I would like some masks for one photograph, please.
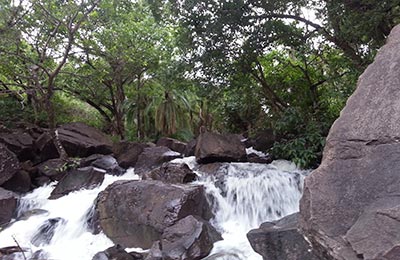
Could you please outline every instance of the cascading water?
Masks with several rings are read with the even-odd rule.
[[[248,231],[259,226],[263,222],[276,220],[293,213],[299,211],[299,202],[302,192],[304,176],[309,172],[300,170],[292,163],[287,161],[279,160],[268,164],[242,163],[226,163],[221,166],[217,173],[212,176],[196,171],[200,177],[198,183],[204,185],[207,193],[211,196],[211,200],[215,217],[211,223],[222,233],[223,240],[215,243],[212,252],[206,259],[231,260],[237,259],[244,260],[262,260],[261,256],[253,251],[246,236]],[[193,157],[189,157],[181,160],[175,160],[175,162],[184,162],[189,165],[192,169],[196,170],[196,164]]]
[[[212,251],[206,259],[255,260],[263,259],[253,251],[246,237],[246,233],[251,229],[259,226],[262,222],[275,220],[297,211],[305,172],[298,169],[292,163],[285,161],[275,161],[269,165],[248,163],[227,163],[220,167],[218,174],[212,176],[197,172],[199,176],[197,183],[204,185],[212,203],[215,216],[211,223],[222,233],[223,240],[216,242]],[[118,177],[107,175],[100,187],[90,190],[77,191],[55,200],[47,200],[54,187],[55,183],[37,189],[21,198],[19,208],[19,219],[4,230],[0,230],[0,247],[15,246],[17,241],[20,246],[28,251],[26,255],[27,259],[35,252],[45,251],[46,256],[38,259],[71,260],[91,260],[94,254],[113,245],[112,241],[103,234],[94,235],[89,232],[87,225],[87,217],[98,194],[114,181],[126,179],[138,179],[131,169],[125,175]],[[188,164],[190,168],[196,170],[197,166],[193,157],[173,161]],[[48,241],[44,240],[39,235],[44,232]],[[25,259],[21,254],[19,259]],[[27,213],[33,215],[28,218]]]
[[[106,175],[102,185],[92,190],[82,190],[71,193],[56,200],[47,200],[54,188],[55,183],[35,189],[34,191],[21,198],[18,211],[20,216],[24,214],[32,212],[35,214],[26,219],[24,217],[7,228],[0,232],[0,248],[11,246],[16,246],[16,242],[26,251],[24,257],[21,253],[18,260],[28,259],[33,253],[42,250],[47,255],[37,259],[72,260],[91,260],[94,254],[107,248],[113,245],[113,242],[103,234],[94,235],[89,232],[87,225],[87,215],[91,209],[98,194],[114,181],[120,180],[139,179],[132,170],[128,170],[124,175],[118,177],[110,175]],[[38,229],[44,225],[49,224],[49,219],[51,224],[55,224],[55,227],[49,225],[45,236],[49,238],[48,244],[41,240],[35,240],[35,236],[40,236]]]

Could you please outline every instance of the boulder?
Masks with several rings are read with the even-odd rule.
[[[307,242],[297,228],[298,224],[298,213],[294,213],[279,220],[274,222],[264,222],[258,229],[254,229],[248,232],[247,236],[253,249],[258,253],[263,256],[263,260],[319,260],[323,259],[315,255],[310,244]]]
[[[149,248],[155,241],[159,240],[165,228],[175,224],[178,220],[190,215],[197,215],[202,217],[207,220],[211,218],[212,214],[209,206],[202,186],[176,185],[165,184],[161,182],[144,180],[145,181],[118,181],[112,184],[99,194],[96,204],[96,213],[99,224],[104,232],[114,243],[118,243],[125,247],[132,247]]]
[[[86,167],[91,166],[104,170],[108,174],[112,175],[119,176],[125,173],[124,169],[120,167],[116,159],[110,155],[93,154],[91,156],[81,159],[79,163],[80,167]]]
[[[380,49],[373,62],[360,77],[355,91],[348,101],[340,116],[333,125],[328,135],[321,165],[305,179],[304,193],[301,200],[300,209],[301,214],[300,225],[302,231],[321,254],[326,254],[329,258],[343,260],[376,259],[399,259],[400,251],[400,196],[400,162],[399,158],[400,150],[400,55],[400,26],[396,26],[392,31],[385,46]]]
[[[161,249],[161,245],[160,241],[155,241],[157,242],[154,242],[150,249],[148,254],[145,258],[145,260],[164,260],[163,258]]]
[[[201,259],[208,255],[213,247],[213,243],[222,239],[220,235],[211,224],[199,218],[190,215],[180,220],[173,225],[165,229],[162,235],[161,241],[162,255],[164,260],[180,260],[187,259],[196,260]]]
[[[165,137],[163,137],[159,139],[156,144],[158,146],[163,146],[167,147],[173,151],[183,154],[185,152],[187,144],[178,140],[171,138]]]
[[[92,154],[112,154],[112,142],[107,136],[97,129],[93,127],[87,125],[83,123],[68,123],[70,124],[65,124],[59,127],[57,130],[60,140],[67,153],[71,157],[86,157]]]
[[[13,192],[0,188],[0,226],[1,226],[8,223],[15,215],[17,207],[17,197]]]
[[[247,161],[251,163],[255,163],[268,164],[272,162],[273,160],[272,156],[269,155],[265,156],[261,156],[255,153],[251,153],[247,155]]]
[[[92,260],[135,260],[139,258],[135,258],[124,250],[120,245],[116,245],[116,246],[111,247],[101,252],[96,253],[93,257]]]
[[[45,221],[38,229],[33,236],[31,240],[31,243],[37,247],[49,244],[54,236],[55,230],[58,226],[63,224],[67,221],[59,217],[57,218],[52,218]]]
[[[266,151],[271,148],[274,144],[276,140],[276,138],[274,134],[272,129],[266,129],[261,131],[260,131],[255,134],[254,137],[249,138],[244,141],[244,145],[245,144],[247,148],[252,147],[256,150],[261,151]]]
[[[24,193],[29,192],[32,188],[32,184],[30,175],[27,171],[21,170],[20,170],[16,172],[16,173],[13,177],[1,185],[4,188],[11,191],[18,193]]]
[[[135,167],[135,166],[140,154],[145,150],[143,149],[150,147],[154,147],[154,144],[146,143],[139,143],[133,142],[123,141],[114,145],[113,150],[113,152],[120,166],[124,168]]]
[[[5,145],[1,144],[0,145],[0,185],[1,185],[5,182],[10,179],[19,171],[20,167],[18,160],[15,154],[8,149]]]
[[[105,170],[107,174],[119,176],[124,174],[125,172],[125,170],[119,166],[117,160],[113,157],[109,155],[105,155],[97,159],[91,163],[92,166],[97,168]]]
[[[188,183],[194,181],[197,177],[195,173],[185,164],[173,163],[164,163],[163,165],[143,175],[143,179],[158,180],[167,183]]]
[[[184,154],[185,156],[186,157],[191,156],[195,156],[195,151],[197,143],[197,139],[195,139],[191,140],[191,141],[187,143]]]
[[[2,143],[16,155],[17,155],[19,161],[34,160],[36,154],[35,152],[34,141],[33,137],[29,134],[20,129],[15,129],[11,132],[6,131],[0,133],[0,143]]]
[[[246,160],[246,153],[245,146],[241,142],[239,138],[235,135],[229,134],[223,135],[215,133],[208,132],[204,132],[199,135],[197,143],[195,153],[197,163],[227,162],[238,162]]]
[[[156,168],[161,166],[164,163],[172,160],[178,158],[182,158],[181,154],[180,154],[169,149],[170,148],[159,146],[161,147],[151,147],[145,148],[143,152],[140,154],[137,162],[135,168],[135,173],[141,176],[146,173]]]
[[[64,160],[58,158],[56,159],[51,159],[42,163],[38,165],[37,164],[38,177],[41,176],[45,176],[49,178],[53,181],[58,181],[64,177],[68,169],[68,163]]]
[[[98,186],[100,186],[104,179],[104,172],[97,169],[93,167],[87,167],[83,168],[79,168],[74,170],[70,170],[59,182],[55,188],[50,195],[49,199],[56,199],[66,195],[71,192],[76,191],[82,189],[92,189]]]
[[[52,159],[60,158],[57,150],[54,144],[51,135],[47,132],[45,132],[39,136],[35,141],[35,145],[38,155],[39,153],[40,158],[40,162],[43,162]]]

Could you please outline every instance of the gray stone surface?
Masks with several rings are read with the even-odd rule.
[[[1,226],[8,223],[14,217],[16,212],[18,199],[17,198],[16,194],[10,191],[4,189],[0,187],[0,226]]]
[[[150,248],[154,241],[159,240],[163,231],[168,227],[175,224],[178,220],[190,215],[197,215],[203,217],[203,219],[209,219],[212,215],[203,190],[203,186],[175,185],[167,184],[157,181],[146,181],[118,181],[107,187],[105,191],[101,192],[97,198],[95,214],[98,222],[101,228],[104,232],[114,243],[118,243],[125,247],[131,247]]]
[[[263,260],[322,260],[322,258],[316,256],[312,250],[311,246],[304,238],[297,229],[298,219],[298,212],[274,222],[265,222],[257,229],[250,230],[247,235],[251,245],[256,252],[263,256]]]
[[[6,146],[0,143],[0,185],[12,178],[17,172],[20,168],[20,165],[18,160],[15,154],[9,150]]]
[[[387,44],[380,49],[374,61],[360,77],[356,91],[349,99],[340,117],[333,125],[328,136],[321,165],[306,178],[305,183],[304,194],[301,200],[301,213],[300,224],[302,231],[310,240],[319,252],[327,254],[330,258],[343,260],[376,259],[400,259],[399,249],[400,243],[400,99],[400,26],[396,26],[390,35]]]

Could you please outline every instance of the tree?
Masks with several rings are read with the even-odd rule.
[[[2,56],[2,66],[6,67],[9,66],[8,60],[13,60],[19,69],[14,73],[2,73],[2,84],[4,88],[19,87],[26,93],[29,99],[34,100],[37,108],[46,111],[51,135],[61,158],[66,158],[67,156],[60,142],[56,131],[55,114],[53,100],[54,93],[57,89],[57,81],[60,74],[67,63],[73,49],[76,37],[82,24],[86,22],[90,13],[97,7],[99,0],[77,2],[73,1],[62,2],[56,1],[45,1],[37,0],[29,3],[25,6],[21,4],[15,7],[9,5],[10,10],[15,10],[21,15],[16,15],[12,11],[10,19],[11,23],[7,23],[8,27],[6,31],[11,31],[15,34],[1,50]]]

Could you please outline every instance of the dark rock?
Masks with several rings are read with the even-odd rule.
[[[178,140],[171,138],[165,137],[163,137],[159,139],[156,144],[158,146],[163,146],[167,147],[173,151],[183,154],[185,152],[187,144]]]
[[[150,172],[143,175],[143,179],[158,180],[167,183],[188,183],[194,181],[197,177],[195,173],[185,164],[171,163],[165,163],[160,167],[155,169]]]
[[[10,179],[19,171],[20,167],[18,160],[15,154],[10,151],[6,146],[0,143],[0,185],[1,185]]]
[[[248,232],[247,236],[253,249],[262,256],[264,260],[322,260],[322,258],[318,257],[314,254],[310,245],[304,238],[297,229],[298,221],[298,213],[296,213],[285,217],[277,221],[264,223],[257,229],[252,230]]]
[[[185,149],[185,152],[184,153],[185,157],[191,156],[195,156],[195,151],[197,143],[197,139],[195,139],[191,140],[188,144],[187,142],[187,145]]]
[[[8,223],[15,215],[17,207],[17,197],[13,192],[0,188],[0,226],[1,226]]]
[[[56,199],[66,195],[71,192],[76,191],[82,189],[92,189],[98,186],[103,182],[104,178],[104,172],[100,171],[93,167],[87,167],[83,168],[77,168],[79,169],[69,171],[59,182],[55,188],[50,195],[49,199]]]
[[[120,166],[124,168],[135,167],[135,166],[140,154],[145,150],[143,149],[150,147],[154,147],[154,144],[146,143],[139,143],[133,142],[123,141],[114,145],[113,150],[113,152]]]
[[[143,260],[145,257],[145,253],[131,252],[128,253],[133,257],[134,260]]]
[[[0,248],[0,260],[13,260],[24,259],[23,256],[25,253],[29,251],[29,249],[16,246],[10,246],[8,247]]]
[[[98,168],[105,170],[107,174],[119,176],[124,174],[125,172],[125,170],[121,168],[118,164],[117,160],[113,157],[109,155],[105,155],[91,163],[92,166]]]
[[[35,251],[29,259],[30,260],[45,260],[50,259],[49,254],[45,251],[41,249],[42,250]]]
[[[239,138],[235,135],[228,134],[224,135],[209,132],[205,132],[200,134],[197,142],[195,156],[198,163],[226,162],[238,162],[246,160],[246,155],[245,146],[241,142]]]
[[[148,254],[145,258],[145,260],[164,260],[162,254],[161,250],[161,246],[160,241],[155,241],[157,242],[154,242],[150,249]]]
[[[35,177],[32,181],[32,184],[36,187],[40,187],[48,184],[52,182],[52,181],[49,177],[45,176],[37,176],[39,177]]]
[[[35,154],[34,139],[27,133],[20,129],[14,129],[11,133],[5,132],[0,132],[0,143],[2,143],[18,157],[19,161],[34,160],[35,158]]]
[[[254,137],[246,139],[247,140],[243,143],[245,144],[247,148],[252,147],[256,150],[261,151],[266,151],[271,148],[274,144],[276,140],[276,138],[274,134],[272,129],[265,129],[255,134]]]
[[[380,49],[374,61],[360,77],[355,92],[349,99],[339,118],[335,121],[328,135],[321,165],[306,178],[303,197],[300,206],[301,211],[300,225],[301,229],[317,250],[333,259],[344,260],[375,259],[398,259],[400,242],[400,196],[400,162],[399,158],[400,150],[400,93],[399,89],[400,81],[400,26],[396,26],[392,31],[385,46]]]
[[[201,259],[208,255],[213,247],[213,243],[222,239],[220,235],[208,222],[190,215],[180,220],[172,226],[166,228],[162,234],[161,245],[163,259],[168,260],[190,259],[194,260]]]
[[[251,163],[255,163],[268,164],[272,162],[273,160],[273,158],[272,157],[268,155],[269,156],[260,156],[254,153],[251,153],[247,155],[247,161]]]
[[[63,178],[66,174],[68,167],[67,162],[61,159],[51,159],[49,160],[44,162],[38,165],[37,164],[37,168],[39,176],[45,176],[49,178],[54,181],[58,181]]]
[[[8,190],[19,193],[25,193],[31,190],[32,186],[30,174],[24,170],[20,170],[10,179],[3,184],[2,187]]]
[[[33,209],[26,211],[22,213],[18,216],[17,220],[28,220],[30,217],[40,215],[47,215],[50,213],[46,210],[40,209]]]
[[[93,154],[89,156],[84,158],[81,158],[79,162],[79,167],[81,168],[85,167],[92,166],[92,163],[99,159],[100,159],[105,155],[101,154]]]
[[[54,236],[55,230],[58,226],[64,224],[65,220],[61,218],[52,218],[47,220],[41,225],[33,236],[31,240],[32,244],[38,247],[44,245],[48,245]]]
[[[47,132],[46,132],[41,135],[35,140],[35,146],[40,157],[40,162],[43,162],[52,159],[60,158],[57,150],[53,142],[51,135]]]
[[[159,240],[163,231],[168,227],[174,224],[179,220],[189,215],[198,215],[208,220],[212,215],[204,193],[203,186],[175,185],[171,185],[156,181],[144,181],[118,181],[107,187],[105,191],[101,192],[97,198],[96,207],[100,225],[105,234],[115,243],[120,244],[125,247],[134,247],[149,248],[153,242]]]
[[[148,172],[156,168],[161,166],[164,163],[172,160],[177,158],[181,158],[180,154],[169,149],[170,148],[159,146],[161,147],[153,147],[145,148],[143,152],[140,154],[137,162],[135,168],[135,173],[139,175],[140,176],[147,172]]]
[[[104,251],[96,253],[92,259],[93,260],[136,260],[136,258],[135,258],[124,250],[120,245],[116,245],[107,249]]]
[[[112,143],[110,139],[104,134],[97,129],[93,127],[87,125],[83,123],[71,123],[63,125],[57,129],[60,140],[67,153],[71,157],[86,157],[93,154],[112,154]]]

